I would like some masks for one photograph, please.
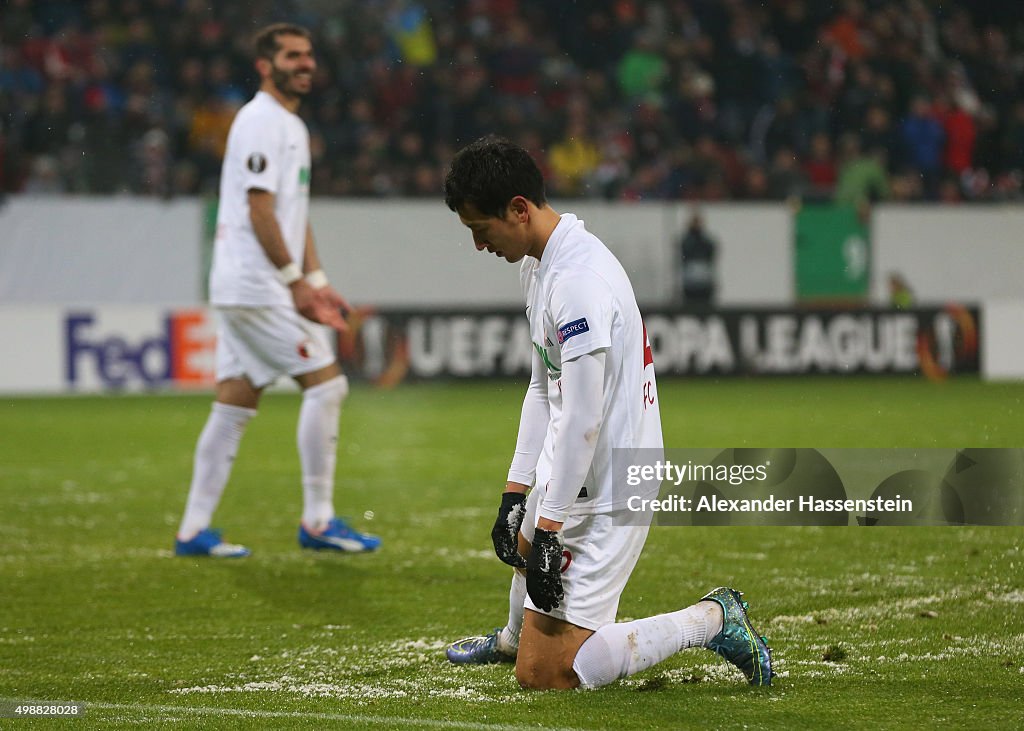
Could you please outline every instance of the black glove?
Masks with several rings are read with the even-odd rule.
[[[527,590],[530,598],[537,607],[543,611],[548,612],[558,607],[563,597],[563,590],[561,578],[561,569],[563,550],[563,542],[559,532],[536,528],[531,552],[526,562],[527,572]]]
[[[514,492],[504,492],[497,518],[491,533],[492,542],[499,559],[505,563],[517,568],[526,568],[526,560],[518,553],[518,535],[526,510],[526,494]]]

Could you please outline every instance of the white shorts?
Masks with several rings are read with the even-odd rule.
[[[562,568],[562,583],[564,596],[559,606],[550,612],[539,610],[527,595],[524,607],[593,631],[615,622],[620,597],[643,549],[650,527],[649,521],[639,525],[623,525],[621,519],[616,521],[611,513],[569,515],[562,528],[564,546]],[[538,507],[545,488],[541,487],[532,489],[520,533],[532,544],[537,520]]]
[[[337,361],[322,327],[304,318],[295,309],[285,306],[244,307],[240,306],[215,306],[213,310],[217,326],[216,361],[216,381],[246,376],[255,388],[263,388],[283,375],[296,376],[319,370]]]

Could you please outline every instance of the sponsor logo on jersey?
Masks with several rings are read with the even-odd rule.
[[[554,365],[547,353],[547,349],[535,343],[533,343],[535,349],[547,368],[550,378],[558,378],[562,370]]]
[[[254,173],[261,173],[267,168],[267,159],[262,153],[253,153],[248,158],[246,163],[249,170]]]
[[[559,328],[557,332],[557,337],[559,344],[563,344],[567,340],[572,337],[579,334],[585,333],[589,331],[589,326],[585,318],[581,318],[568,323]]]

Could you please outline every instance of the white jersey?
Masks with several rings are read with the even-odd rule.
[[[526,256],[521,267],[521,279],[525,294],[532,342],[547,368],[549,419],[540,463],[550,466],[558,456],[552,453],[562,411],[560,383],[562,361],[601,350],[605,351],[603,420],[593,461],[572,514],[598,513],[621,509],[628,496],[623,489],[614,493],[613,448],[622,457],[635,448],[657,450],[644,456],[649,459],[660,459],[663,441],[655,373],[650,346],[630,281],[618,260],[598,238],[588,232],[576,215],[564,214],[546,244],[541,260]],[[538,468],[538,488],[544,470]]]
[[[253,230],[248,202],[248,190],[257,189],[275,194],[275,214],[292,260],[301,265],[303,261],[308,218],[310,173],[309,132],[300,117],[286,109],[271,94],[261,91],[237,113],[230,129],[221,175],[219,207],[210,281],[211,304],[251,306],[276,305],[294,305],[290,292],[276,277],[276,268],[266,255]]]

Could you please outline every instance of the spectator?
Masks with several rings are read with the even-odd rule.
[[[548,158],[552,175],[552,193],[556,195],[569,196],[577,196],[585,192],[588,180],[592,176],[600,161],[600,149],[590,135],[584,118],[575,117],[570,121],[564,137],[551,146]]]
[[[14,99],[30,98],[38,95],[45,89],[45,81],[43,76],[34,68],[27,63],[23,55],[16,46],[0,47],[0,95],[11,95]]]
[[[681,138],[690,142],[703,135],[714,135],[717,123],[717,106],[714,99],[715,85],[711,75],[691,65],[679,76],[676,93],[669,97],[666,113],[671,123]]]
[[[842,9],[839,15],[825,27],[825,34],[836,41],[847,57],[857,61],[862,58],[869,52],[865,39],[867,33],[864,27],[864,6],[861,0],[845,0],[842,4]]]
[[[191,152],[199,156],[209,155],[218,160],[222,160],[226,148],[228,132],[239,106],[228,99],[217,95],[210,95],[196,106],[193,112],[189,128],[188,145]]]
[[[941,173],[944,134],[941,123],[933,116],[928,98],[922,95],[917,95],[912,99],[909,113],[901,126],[901,132],[905,158],[910,167],[920,174],[927,194],[934,195]]]
[[[863,123],[863,130],[860,135],[862,148],[868,150],[879,148],[885,150],[894,150],[899,148],[899,138],[892,126],[891,118],[888,111],[880,104],[872,104],[866,108]]]
[[[920,201],[924,199],[924,191],[920,175],[915,172],[907,170],[901,170],[890,176],[890,190],[891,200],[901,202],[909,202]]]
[[[715,264],[718,243],[705,230],[702,216],[699,211],[694,211],[680,240],[679,249],[680,276],[679,280],[680,290],[680,299],[688,305],[706,307],[714,303],[716,289]]]
[[[31,171],[23,187],[23,192],[30,195],[50,195],[64,193],[67,189],[60,170],[60,166],[57,159],[51,155],[37,155],[33,160]]]
[[[111,106],[108,96],[97,86],[84,96],[82,119],[74,125],[82,159],[82,192],[110,194],[120,191],[124,186],[125,177],[124,150],[128,143],[119,117]]]
[[[965,110],[963,101],[954,100],[951,106],[944,105],[940,111],[945,140],[943,159],[944,169],[958,176],[973,167],[975,145],[977,138],[977,128],[973,116]]]
[[[743,200],[766,200],[771,197],[768,174],[765,168],[761,165],[756,163],[749,166],[745,169],[745,176],[741,189],[733,196]]]
[[[810,136],[807,127],[801,118],[794,99],[787,96],[777,100],[774,105],[763,107],[754,118],[752,122],[750,151],[753,159],[763,163],[773,160],[777,152],[781,149],[804,152],[808,149]]]
[[[623,55],[617,66],[617,77],[620,90],[627,99],[634,100],[650,96],[657,97],[666,78],[668,68],[664,58],[658,51],[653,34],[646,31],[638,34],[632,48]]]
[[[1024,99],[1014,105],[1001,140],[999,146],[1002,153],[1005,168],[1009,170],[1024,171]]]
[[[499,93],[522,99],[529,99],[537,94],[539,87],[539,77],[543,56],[535,41],[534,32],[526,22],[518,18],[511,18],[508,23],[508,27],[503,34],[496,50],[491,56],[488,64],[495,88]]]
[[[879,77],[874,69],[866,62],[859,62],[846,67],[848,72],[845,87],[842,92],[837,107],[837,118],[840,128],[849,130],[858,129],[863,125],[868,108],[875,100],[878,90]]]
[[[809,194],[815,198],[831,198],[837,178],[837,168],[833,153],[831,140],[827,134],[820,132],[811,137],[810,152],[803,165],[803,171],[810,185]]]
[[[767,197],[773,200],[779,200],[798,199],[803,197],[808,187],[808,181],[799,165],[796,153],[793,149],[782,147],[777,150],[767,171]]]
[[[163,129],[153,128],[145,133],[136,144],[133,152],[132,185],[133,192],[161,197],[169,196],[173,192],[172,165],[169,146],[169,137]]]
[[[877,147],[866,155],[862,152],[858,137],[852,133],[847,133],[841,141],[841,161],[835,193],[835,199],[837,203],[855,206],[862,210],[867,204],[889,198],[890,190],[885,165],[885,152]]]
[[[775,3],[770,6],[772,14],[771,26],[773,35],[777,38],[782,51],[796,59],[811,47],[816,37],[816,25],[809,11],[807,0],[790,0],[783,3]]]
[[[891,307],[895,309],[902,310],[910,309],[914,304],[915,299],[913,291],[903,276],[899,273],[894,271],[889,273],[888,280]]]
[[[414,0],[404,0],[396,4],[388,19],[388,25],[392,39],[399,48],[404,62],[416,67],[429,67],[437,61],[437,48],[430,18],[425,7]]]
[[[66,91],[62,85],[52,84],[47,88],[40,107],[30,115],[25,125],[23,141],[26,151],[33,154],[53,156],[58,155],[68,143],[68,136],[72,121],[72,116],[68,106]]]

